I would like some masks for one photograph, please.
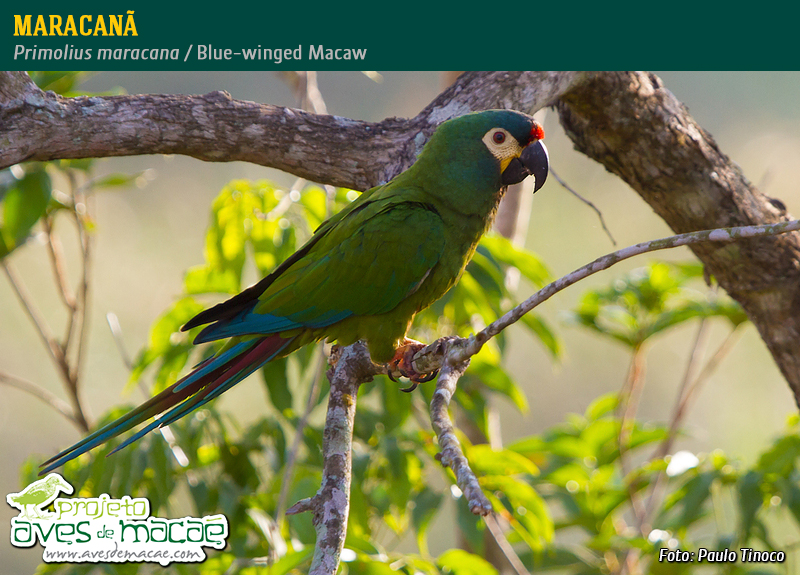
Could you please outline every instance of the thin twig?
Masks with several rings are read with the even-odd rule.
[[[618,436],[618,444],[620,465],[623,476],[627,478],[631,471],[629,456],[629,449],[630,437],[644,382],[645,353],[642,346],[638,346],[634,349],[628,376],[620,394],[621,398],[619,409],[620,413],[620,428]],[[646,510],[644,504],[636,491],[636,484],[632,480],[627,482],[627,488],[637,525],[641,526],[644,522]]]
[[[49,391],[25,379],[4,372],[0,372],[0,382],[25,392],[42,400],[64,416],[77,427],[81,430],[81,425],[73,414],[69,404]]]
[[[706,329],[708,322],[706,317],[700,319],[690,355],[678,393],[672,419],[674,422],[678,417],[679,405],[695,374],[695,369],[698,361],[705,351],[707,329]]]
[[[730,332],[717,349],[713,356],[708,360],[695,379],[687,385],[685,380],[677,399],[670,422],[668,435],[651,457],[651,461],[665,457],[672,449],[681,422],[685,416],[692,398],[696,397],[696,393],[702,384],[710,377],[724,357],[728,354],[742,332],[740,323]],[[653,483],[647,505],[645,521],[641,528],[645,530],[649,529],[657,507],[663,497],[666,487],[666,472],[662,471]]]
[[[621,565],[620,575],[639,575],[641,572],[641,566],[639,562],[639,559],[641,555],[641,550],[637,548],[632,548],[627,553]]]
[[[69,393],[72,404],[73,415],[81,430],[86,432],[90,427],[75,390],[76,386],[73,380],[73,371],[70,366],[66,353],[66,346],[59,343],[33,302],[32,298],[21,279],[17,275],[13,268],[6,261],[0,261],[0,265],[3,269],[15,294],[24,310],[31,320],[50,355]]]
[[[89,307],[88,303],[90,286],[90,278],[92,259],[92,238],[85,225],[85,216],[77,211],[73,213],[78,226],[81,254],[81,281],[78,292],[78,316],[77,349],[71,377],[76,398],[79,392],[78,388],[80,372],[82,368],[88,332],[88,321]],[[75,201],[77,206],[83,204],[88,211],[88,196],[76,191]]]
[[[727,355],[738,340],[742,333],[741,327],[745,324],[739,324],[731,331],[686,391],[685,396],[679,406],[676,416],[676,421],[680,420],[688,408],[690,400],[694,398],[699,388],[712,374]],[[674,424],[670,431],[673,442],[677,432],[677,424]]]
[[[316,71],[305,71],[305,89],[307,104],[303,108],[307,108],[309,105],[316,114],[327,114],[327,107],[318,86]]]
[[[668,436],[654,455],[654,458],[664,457],[671,449],[677,434],[678,427],[686,412],[691,401],[695,396],[701,385],[710,377],[738,340],[742,332],[741,328],[742,324],[738,324],[725,338],[694,380],[687,387],[685,391],[679,398],[671,419]]]
[[[62,372],[67,362],[66,361],[61,347],[42,316],[41,316],[24,284],[9,263],[0,260],[0,263],[12,288],[22,307],[32,322],[50,355],[53,360]]]
[[[495,541],[514,570],[519,575],[530,575],[530,574],[506,537],[495,515],[490,513],[484,517],[485,523]]]
[[[133,363],[131,358],[126,349],[122,336],[122,332],[118,317],[114,312],[107,312],[106,317],[110,330],[124,365],[129,371],[133,371]]]
[[[60,241],[53,231],[51,218],[45,216],[42,220],[47,239],[47,247],[56,283],[59,289],[59,294],[67,307],[74,313],[76,307],[75,296],[72,294],[68,284],[67,273]]]
[[[89,428],[89,418],[80,396],[80,374],[86,345],[88,312],[89,273],[91,246],[91,241],[83,220],[86,209],[86,196],[82,194],[75,180],[75,175],[70,171],[68,175],[75,209],[72,213],[77,226],[81,253],[81,280],[75,300],[76,304],[68,316],[67,330],[64,341],[59,347],[63,361],[59,364],[68,393],[76,416],[82,423],[86,432]],[[76,349],[74,362],[70,363],[68,358],[73,345]]]
[[[792,220],[771,224],[735,227],[691,232],[636,244],[603,256],[585,265],[549,284],[476,334],[465,339],[466,344],[459,347],[459,356],[452,361],[463,360],[476,354],[487,341],[517,321],[527,313],[557,293],[589,276],[609,268],[618,263],[637,255],[665,249],[706,242],[730,242],[742,239],[776,235],[800,230],[800,220]],[[435,342],[416,353],[413,360],[413,368],[420,373],[429,373],[441,367],[443,360],[440,347]]]
[[[32,322],[56,366],[58,371],[67,387],[71,388],[69,364],[62,347],[52,333],[33,302],[23,283],[11,266],[4,261],[0,261],[0,265],[3,269],[15,294]],[[72,402],[72,416],[80,429],[85,432],[90,428],[76,396],[71,396]]]
[[[670,428],[677,427],[679,417],[679,406],[695,372],[695,368],[704,348],[707,323],[707,318],[701,318],[692,346],[691,351],[678,393],[673,411]],[[659,493],[666,474],[658,475],[650,490],[645,512],[643,517],[637,517],[636,529],[643,533],[651,531],[652,518],[656,503],[660,498]],[[670,432],[657,451],[650,457],[651,461],[664,456],[669,450],[671,445],[670,436],[673,432]],[[662,450],[664,454],[659,454]]]
[[[602,227],[606,234],[614,246],[618,245],[606,224],[602,213],[592,202],[585,198],[565,182],[551,167],[549,171],[552,175],[561,185],[582,202],[587,205],[596,212]]]
[[[314,504],[315,500],[314,497],[309,497],[298,501],[286,510],[285,515],[294,515],[315,510],[314,509]]]

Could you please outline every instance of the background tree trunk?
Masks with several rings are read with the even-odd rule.
[[[790,219],[782,202],[762,195],[717,147],[711,136],[695,123],[683,105],[667,90],[655,75],[643,73],[605,73],[562,96],[557,106],[562,124],[579,151],[596,160],[631,186],[676,233],[715,228],[780,222]],[[765,341],[800,405],[800,235],[792,233],[725,244],[698,244],[691,247],[706,269],[733,298],[741,304]]]

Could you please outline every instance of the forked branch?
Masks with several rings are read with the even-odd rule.
[[[546,286],[477,334],[468,338],[450,337],[437,340],[416,354],[413,361],[415,370],[422,373],[440,370],[430,409],[432,426],[436,433],[441,450],[438,460],[452,470],[472,512],[479,515],[488,515],[493,510],[460,447],[448,410],[459,379],[467,369],[471,357],[480,351],[484,344],[558,292],[589,276],[606,269],[633,256],[664,249],[706,242],[725,242],[741,241],[800,230],[800,219],[781,223],[692,232],[636,244],[603,256]],[[387,367],[372,364],[364,343],[360,342],[344,348],[337,348],[331,362],[334,367],[329,371],[331,388],[323,447],[324,467],[322,488],[314,497],[298,502],[288,510],[287,515],[312,510],[318,539],[311,574],[335,574],[345,537],[350,497],[352,434],[355,411],[355,400],[359,385],[378,374],[386,373]]]

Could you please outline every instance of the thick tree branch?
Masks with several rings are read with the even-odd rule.
[[[686,109],[662,84],[655,75],[643,73],[604,73],[565,94],[558,105],[562,123],[578,150],[598,161],[629,184],[676,233],[694,230],[775,223],[791,219],[782,203],[761,194],[719,149],[712,138],[689,115]],[[759,331],[800,404],[800,235],[792,233],[724,245],[712,243],[695,244],[691,248],[724,289],[741,304]]]
[[[330,362],[332,366],[328,373],[331,386],[323,438],[323,474],[321,488],[314,497],[300,501],[286,511],[287,516],[307,511],[313,511],[313,522],[317,535],[317,542],[309,575],[333,575],[337,570],[346,535],[349,508],[352,465],[352,441],[358,388],[361,383],[371,381],[374,376],[383,372],[383,368],[372,363],[365,344],[358,342],[344,348],[334,347]]]
[[[444,467],[448,467],[453,471],[458,486],[464,494],[471,512],[477,515],[488,515],[492,510],[492,505],[484,494],[475,475],[472,471],[455,434],[455,428],[448,414],[448,408],[456,390],[458,380],[465,372],[469,364],[469,357],[463,360],[459,348],[464,346],[465,341],[459,337],[440,341],[442,365],[430,407],[431,421],[442,451],[437,457]]]
[[[466,73],[413,119],[389,118],[377,124],[233,99],[225,91],[201,95],[138,95],[66,98],[36,89],[22,72],[4,72],[0,74],[0,169],[27,160],[123,156],[150,154],[181,154],[208,161],[246,161],[283,170],[309,180],[362,190],[388,180],[409,166],[439,123],[469,111],[494,107],[533,111],[553,103],[560,94],[588,78],[585,74],[570,72],[514,72]]]
[[[42,90],[32,81],[26,72],[18,71],[9,71],[0,73],[0,104],[4,107],[10,102],[17,100],[25,100],[33,98],[42,94]]]

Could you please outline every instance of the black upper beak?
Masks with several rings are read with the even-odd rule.
[[[502,184],[505,186],[515,184],[521,182],[529,175],[533,175],[535,179],[534,188],[534,192],[541,188],[545,182],[549,171],[549,157],[547,149],[542,141],[539,140],[534,143],[527,146],[519,157],[512,160],[502,174]]]

